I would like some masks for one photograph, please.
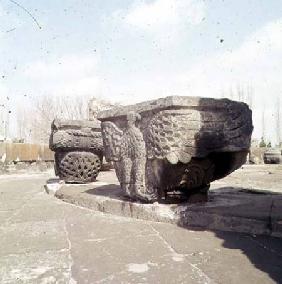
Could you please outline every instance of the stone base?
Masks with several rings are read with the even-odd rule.
[[[193,229],[231,231],[275,236],[282,237],[282,196],[278,194],[266,193],[258,192],[236,188],[227,187],[216,190],[211,190],[208,197],[208,202],[202,202],[193,204],[186,202],[171,204],[162,204],[158,203],[146,204],[131,201],[122,194],[119,184],[113,183],[108,183],[100,181],[91,184],[79,185],[62,184],[57,187],[52,183],[46,185],[47,193],[49,187],[58,188],[55,194],[56,197],[66,202],[93,210],[120,216],[129,217],[151,221],[171,223],[179,226]]]

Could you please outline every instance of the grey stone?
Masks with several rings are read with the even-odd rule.
[[[280,237],[282,237],[282,198],[281,196],[274,199],[271,207],[271,228],[273,232],[273,236]]]
[[[266,148],[258,147],[252,147],[250,148],[249,159],[249,163],[252,164],[264,164],[264,153],[266,150]]]
[[[66,121],[54,120],[52,124],[52,132],[50,138],[50,149],[55,151],[55,172],[61,179],[67,182],[86,183],[95,181],[100,170],[103,158],[103,144],[101,135],[100,122],[98,121],[89,121],[67,120]]]
[[[218,231],[210,232],[203,230],[190,230],[174,225],[119,217],[90,210],[68,204],[44,193],[43,188],[46,179],[54,178],[53,173],[44,174],[0,176],[0,191],[21,199],[19,206],[7,212],[3,210],[3,204],[13,204],[13,198],[0,199],[1,234],[0,239],[0,283],[7,284],[70,283],[88,284],[97,283],[196,283],[228,283],[232,284],[243,283],[282,283],[282,239],[266,236],[260,236]],[[118,183],[112,172],[101,172],[95,185],[103,186],[103,178],[113,184]],[[91,185],[68,185],[72,187],[87,187]]]
[[[266,164],[278,164],[282,163],[281,149],[277,149],[271,148],[272,149],[267,149],[264,153],[263,157],[265,165]]]
[[[245,192],[234,188],[228,192],[212,191],[209,196],[209,202],[205,203],[191,204],[186,202],[170,204],[162,204],[158,203],[150,204],[145,204],[137,202],[132,202],[126,199],[122,191],[118,185],[112,184],[101,186],[92,185],[62,185],[56,193],[56,197],[66,202],[98,211],[124,217],[128,217],[150,221],[174,224],[188,228],[199,228],[207,230],[215,230],[237,232],[261,235],[273,235],[277,237],[282,237],[282,199],[277,199],[277,195]]]
[[[116,180],[108,172],[106,175],[102,174],[99,181],[95,183],[84,185],[61,185],[55,193],[56,197],[66,202],[90,209],[92,210],[119,216],[173,224],[188,228],[199,228],[207,230],[213,230],[242,232],[251,234],[268,235],[273,235],[277,237],[282,237],[281,223],[282,217],[282,200],[280,195],[276,193],[247,190],[240,188],[236,188],[226,187],[212,190],[209,195],[209,199],[207,203],[202,203],[192,204],[188,202],[183,202],[179,204],[160,203],[146,204],[138,202],[132,202],[127,198]]]
[[[181,196],[191,197],[192,193],[197,193],[200,199],[205,196],[210,183],[231,173],[245,163],[250,146],[251,134],[253,129],[251,112],[246,104],[225,99],[219,99],[191,97],[180,97],[174,96],[141,103],[135,105],[116,108],[100,112],[97,117],[101,122],[102,132],[106,159],[113,162],[119,181],[124,192],[133,199],[152,202],[162,199],[171,194],[177,193]]]

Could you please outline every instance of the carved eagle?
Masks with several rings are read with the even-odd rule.
[[[178,162],[189,163],[192,157],[204,157],[208,154],[215,151],[231,151],[244,147],[244,144],[248,145],[248,136],[250,136],[251,122],[247,115],[242,115],[242,109],[230,110],[227,103],[225,111],[217,112],[212,110],[174,109],[162,110],[157,113],[149,120],[143,120],[140,127],[146,147],[146,153],[147,159],[166,159],[172,164],[177,164]],[[125,143],[124,135],[124,131],[111,122],[105,120],[102,124],[102,131],[104,139],[104,145],[106,153],[106,159],[114,161],[119,161],[126,148],[131,148],[130,143]]]

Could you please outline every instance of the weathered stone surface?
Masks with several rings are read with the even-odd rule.
[[[264,154],[267,149],[268,148],[262,147],[252,147],[250,148],[249,157],[249,162],[250,164],[254,164],[258,165],[260,164],[264,164]]]
[[[55,120],[52,124],[52,133],[50,139],[50,149],[55,151],[55,171],[58,176],[67,182],[72,182],[85,183],[95,181],[96,178],[101,168],[103,156],[103,146],[101,134],[100,123],[97,121],[87,121],[69,120],[65,121]]]
[[[209,197],[209,202],[193,204],[186,202],[170,204],[164,203],[145,204],[138,202],[133,202],[126,198],[112,172],[107,172],[100,175],[99,181],[91,184],[83,185],[66,185],[62,184],[57,186],[55,196],[63,201],[93,210],[120,216],[159,222],[176,224],[183,227],[190,228],[200,228],[206,230],[213,230],[243,232],[251,234],[266,235],[271,235],[282,238],[282,198],[280,194],[269,192],[250,190],[245,190],[239,187],[233,188],[227,186],[211,190]],[[49,192],[54,188],[55,184],[51,182],[46,184],[46,191]]]
[[[0,176],[0,218],[1,222],[0,235],[0,284],[34,284],[53,283],[60,284],[70,283],[74,284],[105,283],[109,284],[126,283],[172,283],[176,284],[223,283],[233,284],[244,283],[282,283],[282,239],[266,236],[252,235],[218,231],[212,232],[201,230],[188,230],[179,226],[120,217],[101,213],[68,204],[44,193],[42,187],[47,179],[54,178],[53,174],[41,175],[18,175]],[[104,175],[108,176],[108,172],[103,172],[97,177],[100,181]],[[9,207],[14,209],[5,211],[4,207]],[[18,200],[16,208],[14,200]]]
[[[183,195],[190,195],[194,192],[206,192],[209,187],[210,182],[223,177],[240,167],[246,160],[248,153],[253,126],[251,112],[246,104],[225,99],[218,99],[191,97],[167,97],[130,106],[120,107],[98,113],[98,118],[101,122],[106,160],[114,162],[116,173],[122,188],[126,194],[132,198],[151,202],[162,198],[169,194],[177,192]]]
[[[264,153],[263,159],[264,157],[264,163],[267,164],[278,164],[282,163],[281,149],[267,149]]]

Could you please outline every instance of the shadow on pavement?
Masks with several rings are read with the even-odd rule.
[[[223,240],[222,247],[229,249],[240,250],[250,261],[256,268],[266,273],[277,283],[282,283],[282,239],[269,236],[245,234],[246,233],[229,232],[207,229],[215,234],[215,236]],[[224,215],[233,214],[237,211],[244,211],[241,215],[247,218],[250,214],[254,218],[267,218],[267,215],[271,212],[255,212],[261,210],[267,210],[267,207],[263,206],[264,201],[269,204],[271,202],[270,198],[278,198],[282,200],[282,195],[277,193],[271,194],[269,192],[255,189],[241,188],[223,187],[212,191],[210,195],[212,200],[218,194],[222,196],[225,199],[231,198],[226,204],[219,202],[219,206],[210,207],[210,212],[212,213]],[[115,184],[111,184],[87,190],[85,193],[112,198],[116,200],[129,201],[131,200],[124,196],[121,191],[119,185]],[[193,227],[192,230],[205,231],[206,229]],[[190,229],[179,224],[177,225],[185,229]],[[179,203],[180,207],[185,203]],[[192,207],[198,207],[195,203]],[[199,204],[200,207],[205,205],[203,204]],[[243,202],[245,198],[247,202]],[[214,201],[210,200],[212,204]],[[230,208],[227,207],[229,203]],[[174,204],[173,206],[178,206]]]
[[[240,250],[256,268],[268,274],[270,278],[272,278],[275,283],[282,283],[282,238],[275,237],[264,235],[257,235],[244,233],[220,231],[217,230],[207,229],[215,234],[215,236],[223,240],[222,247],[232,250]],[[260,200],[266,200],[266,202],[270,202],[269,198],[276,200],[281,200],[280,205],[282,204],[282,194],[276,193],[268,193],[270,192],[260,190],[243,188],[231,188],[225,187],[216,189],[212,192],[220,194],[222,189],[222,194],[226,196],[226,198],[230,197],[230,205],[232,204],[232,198],[241,195],[242,204],[238,203],[235,207],[230,206],[230,210],[226,206],[215,208],[214,213],[217,214],[231,214],[235,211],[242,210],[242,214],[245,218],[250,214],[254,217],[263,218],[267,218],[267,213],[269,216],[271,211],[260,214],[259,210],[266,210],[266,208]],[[205,231],[205,228],[191,228],[183,226],[181,220],[178,226],[185,229],[189,229],[199,231]],[[282,220],[282,206],[279,206],[278,210],[279,220]],[[244,197],[249,199],[253,202],[246,202],[244,205]],[[269,225],[271,229],[271,220],[269,220]],[[248,281],[246,278],[246,284]]]
[[[215,189],[210,192],[210,202],[203,204],[192,204],[191,209],[196,215],[201,213],[203,206],[207,208],[206,212],[223,216],[231,216],[240,212],[239,216],[248,219],[248,217],[264,221],[267,225],[267,219],[270,215],[270,211],[272,200],[276,201],[281,200],[281,207],[275,208],[282,208],[282,194],[276,193],[273,194],[266,191],[246,188],[226,187]],[[220,231],[211,229],[206,229],[205,227],[199,228],[184,226],[182,222],[179,222],[178,226],[184,229],[188,229],[200,231],[210,231],[214,233],[216,237],[222,240],[222,247],[231,250],[240,250],[256,268],[268,274],[271,279],[276,283],[282,283],[282,239],[269,236],[255,235],[241,233]],[[123,195],[119,185],[114,183],[92,188],[86,188],[81,194],[92,196],[102,196],[114,200],[124,201],[126,203],[129,199]],[[133,208],[136,203],[131,201]],[[280,216],[282,216],[282,211],[277,213]],[[173,204],[172,207],[177,207],[177,204]],[[181,203],[178,205],[182,206],[186,203]],[[215,201],[219,196],[219,202]],[[271,228],[271,221],[269,225]]]
[[[237,250],[241,250],[243,254],[247,257],[256,268],[266,273],[277,283],[282,283],[282,239],[268,236],[253,236],[245,234],[239,233],[234,233],[220,232],[218,231],[214,233],[217,237],[223,240],[222,246],[225,248]]]

